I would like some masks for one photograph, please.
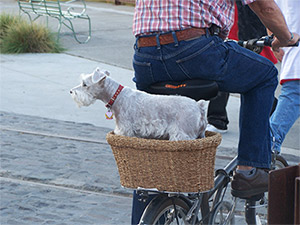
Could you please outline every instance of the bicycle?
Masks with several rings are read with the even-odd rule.
[[[234,214],[237,198],[234,198],[233,202],[224,201],[224,197],[234,171],[237,165],[237,156],[223,169],[220,169],[216,171],[215,183],[214,188],[205,193],[190,193],[186,194],[180,193],[174,193],[162,192],[151,190],[147,190],[141,188],[137,190],[137,194],[141,197],[141,200],[145,200],[150,193],[154,193],[158,194],[149,204],[143,214],[141,219],[140,224],[162,224],[159,222],[164,221],[164,224],[170,224],[176,220],[177,225],[181,221],[185,224],[234,224]],[[264,207],[268,206],[263,192],[261,195],[255,196],[246,200],[245,215],[246,222],[249,224],[256,224],[257,219],[255,211],[257,207]],[[279,156],[274,157],[274,163],[278,162],[285,167],[289,165],[284,158],[278,155]],[[259,206],[255,206],[257,201],[259,201]],[[201,219],[198,217],[201,210]]]
[[[237,155],[232,161],[227,164],[225,168],[217,170],[214,182],[214,187],[206,192],[192,193],[178,193],[164,192],[139,188],[137,189],[137,193],[141,201],[146,201],[150,193],[155,193],[156,195],[147,206],[142,216],[139,224],[203,224],[234,224],[235,218],[234,214],[237,201],[236,197],[231,202],[223,200],[234,170],[237,168]],[[176,94],[190,97],[197,101],[201,99],[209,100],[217,95],[218,87],[214,81],[200,80],[191,80],[182,82],[164,82],[152,85],[149,92],[153,94],[165,94],[169,95]],[[264,193],[259,194],[259,195],[246,199],[245,208],[245,219],[248,224],[256,224],[257,220],[256,211],[256,207],[263,207],[267,206],[267,202]],[[238,41],[237,43],[241,46],[249,49],[259,54],[264,46],[270,46],[273,40],[273,36],[266,36],[259,39],[254,39],[247,41]],[[272,169],[278,169],[288,166],[287,161],[280,155],[273,153],[272,158]],[[255,205],[259,202],[258,206]],[[165,88],[169,86],[170,88]]]

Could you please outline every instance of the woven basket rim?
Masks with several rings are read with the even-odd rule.
[[[112,146],[115,146],[121,148],[126,148],[131,147],[134,151],[134,149],[145,150],[149,151],[150,150],[157,151],[155,150],[174,151],[197,151],[203,147],[204,149],[208,146],[217,146],[221,143],[222,137],[220,133],[206,131],[206,136],[207,137],[193,140],[189,140],[171,141],[167,140],[149,139],[117,135],[112,131],[106,135],[107,142]]]

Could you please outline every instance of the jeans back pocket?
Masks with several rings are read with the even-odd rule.
[[[138,89],[141,90],[142,90],[146,88],[150,85],[155,82],[153,76],[151,64],[150,62],[140,62],[135,59],[133,59],[133,66],[135,73],[134,82],[135,82]]]
[[[213,40],[206,44],[207,45],[197,47],[197,45],[190,49],[185,52],[185,56],[176,60],[176,62],[183,72],[193,79],[198,78],[203,79],[214,80],[218,80],[219,77],[224,74],[226,68],[226,64],[225,60],[226,56],[226,50],[221,46],[217,44]]]

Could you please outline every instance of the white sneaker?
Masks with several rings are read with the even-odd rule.
[[[219,129],[214,126],[210,124],[208,124],[206,128],[206,132],[207,131],[213,132],[224,133],[222,134],[227,133],[228,129],[225,130]]]

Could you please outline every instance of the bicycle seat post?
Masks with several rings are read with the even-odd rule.
[[[255,225],[256,223],[256,212],[255,208],[256,202],[255,200],[248,200],[246,201],[245,210],[245,218],[248,225],[253,225],[251,224]]]
[[[255,225],[256,223],[256,202],[262,200],[260,199],[264,198],[264,193],[257,195],[252,197],[248,199],[246,199],[245,208],[245,218],[248,225],[252,225],[251,224]]]

